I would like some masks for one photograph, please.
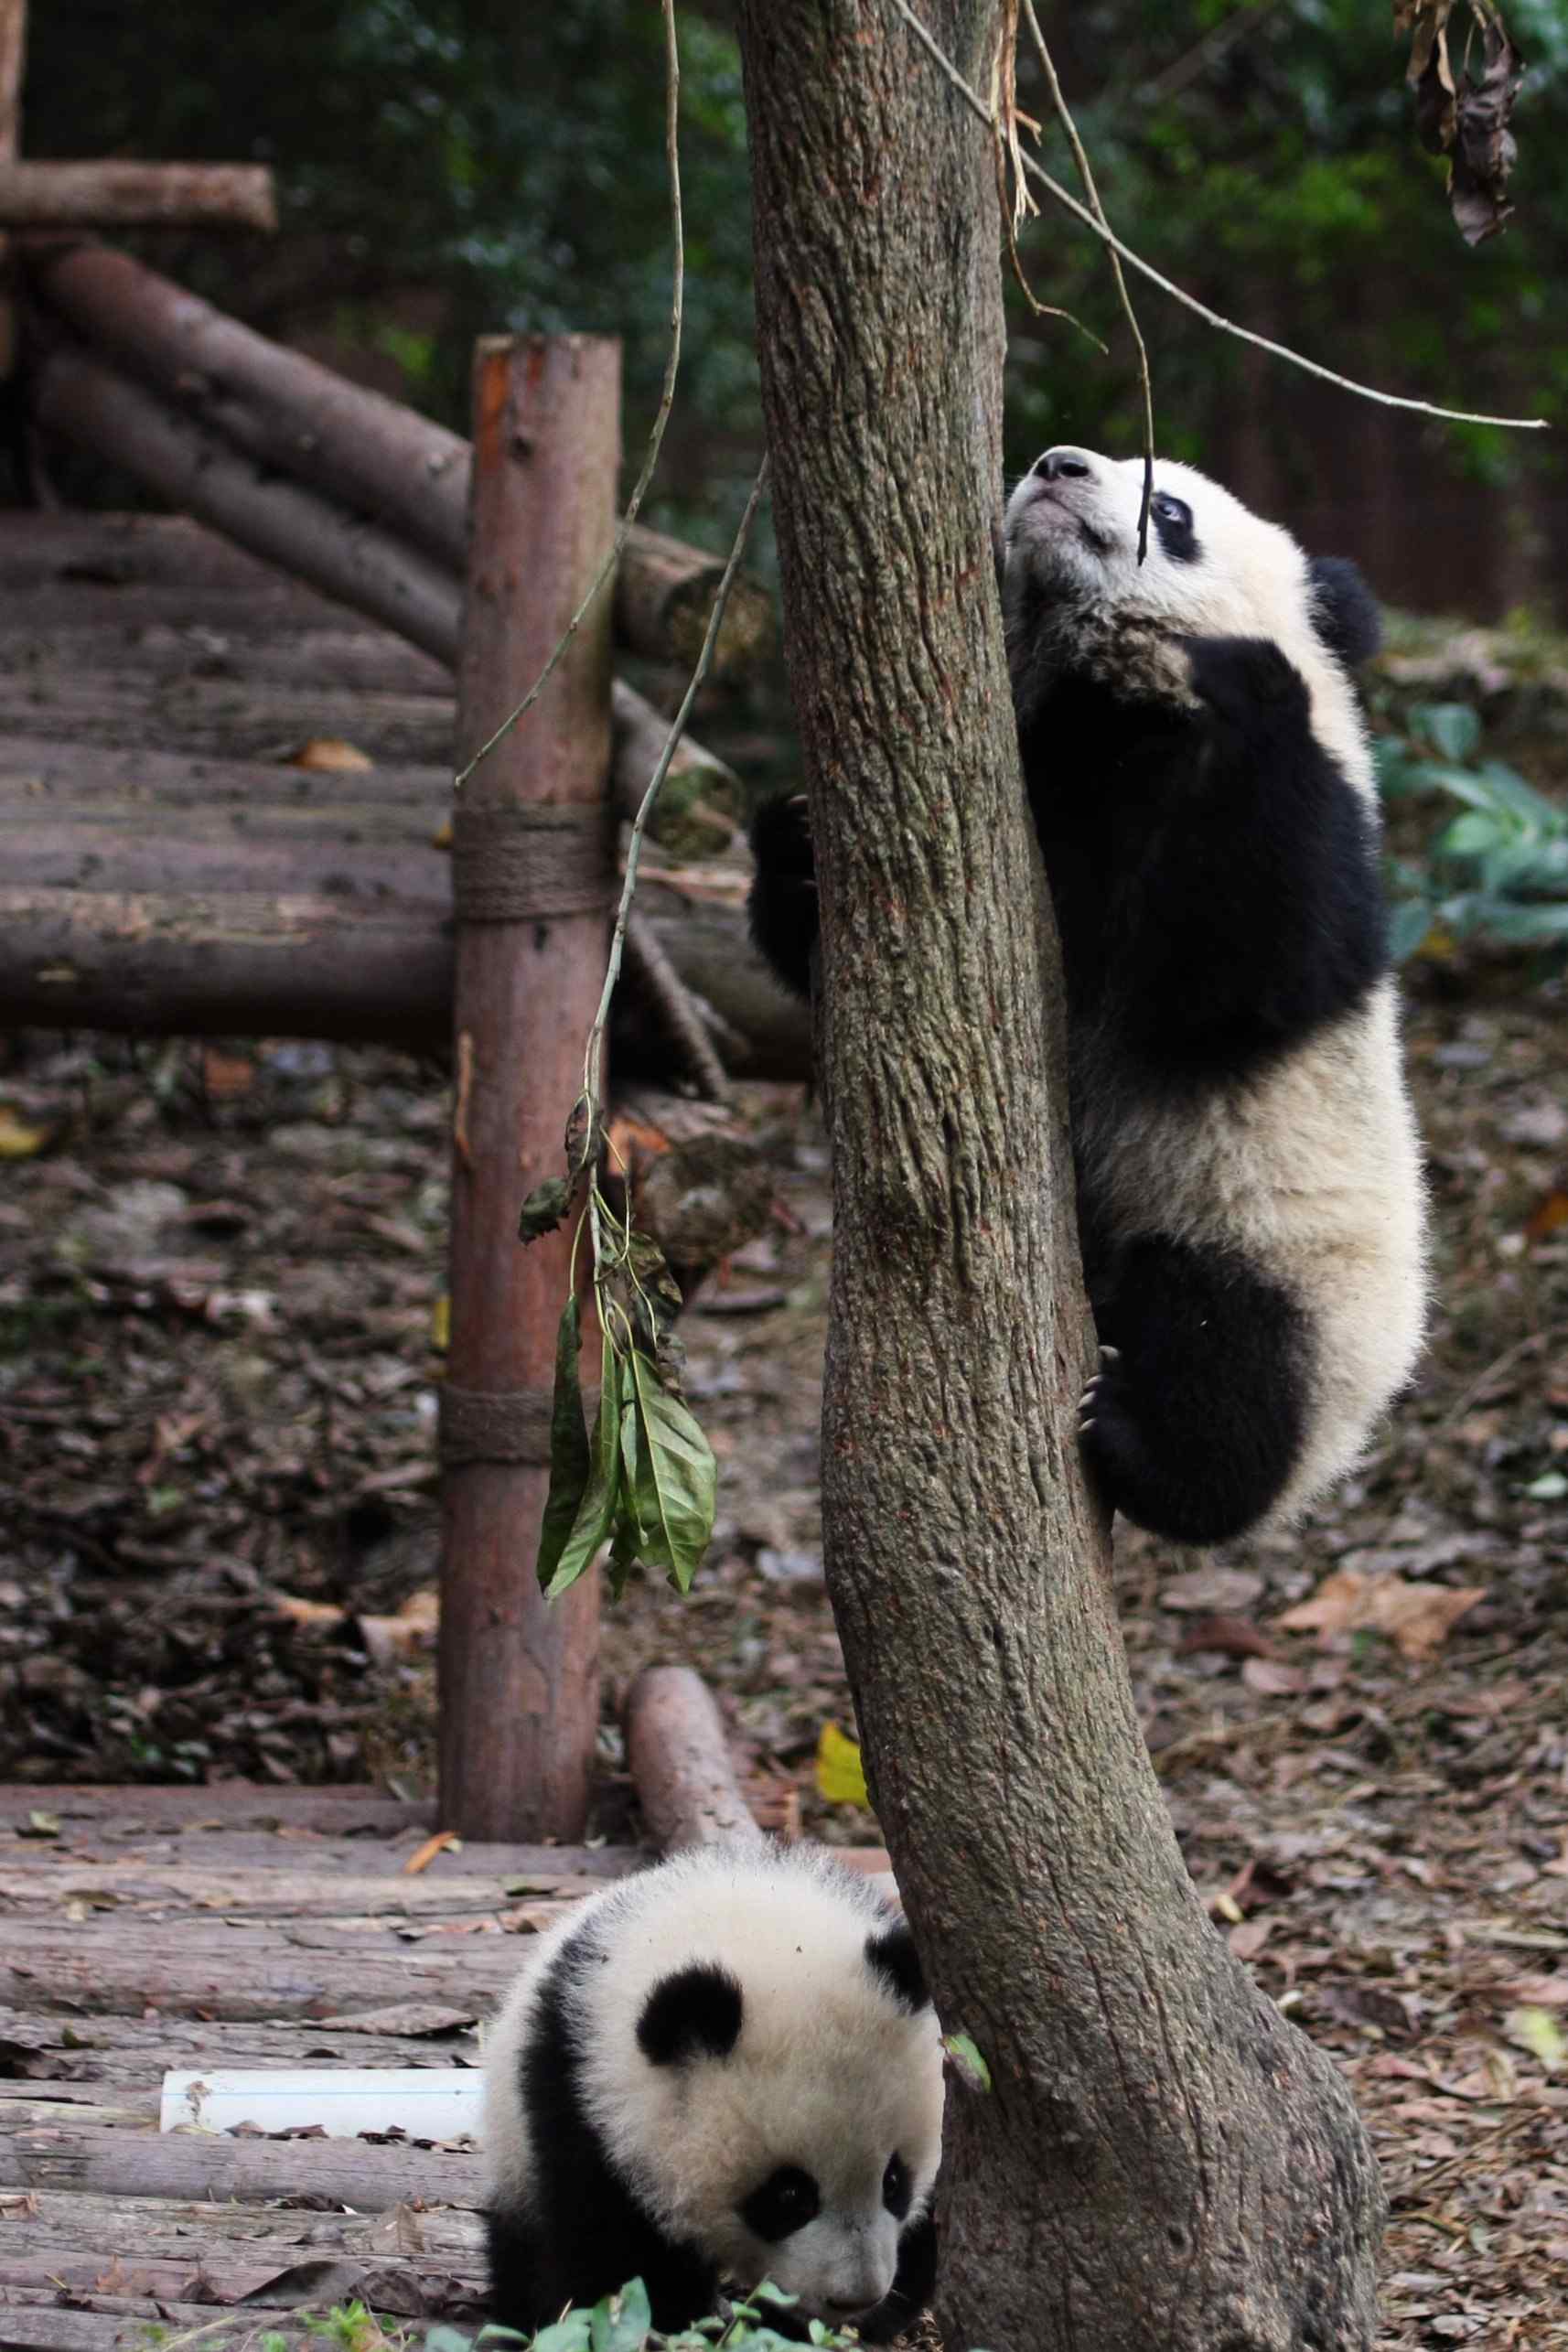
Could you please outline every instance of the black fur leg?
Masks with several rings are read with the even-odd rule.
[[[819,926],[813,850],[805,795],[790,795],[766,802],[754,819],[750,838],[757,869],[747,905],[753,940],[776,975],[793,993],[809,1000],[811,992],[812,962]]]
[[[862,2341],[870,2344],[888,2343],[906,2332],[929,2306],[934,2291],[937,2269],[937,2233],[934,2218],[928,2213],[906,2230],[901,2239],[898,2263],[892,2287],[880,2304],[857,2324]]]
[[[648,2290],[655,2326],[672,2333],[711,2312],[717,2287],[717,2272],[694,2246],[672,2239],[634,2196],[583,2103],[578,2052],[565,2004],[571,1979],[601,1963],[598,1947],[580,1935],[568,1942],[540,1989],[532,2030],[521,2056],[521,2098],[539,2145],[549,2153],[535,2183],[533,2209],[511,2217],[492,2211],[489,2222],[496,2319],[528,2330],[552,2322],[567,2304],[591,2305],[639,2276]],[[519,2299],[503,2310],[502,2293]]]
[[[1080,1406],[1079,1435],[1087,1460],[1105,1498],[1131,1520],[1174,1541],[1202,1546],[1231,1540],[1262,1518],[1281,1494],[1299,1453],[1306,1403],[1307,1347],[1304,1321],[1293,1300],[1236,1255],[1145,1236],[1122,1251],[1112,1284],[1096,1287],[1095,1318],[1107,1345]]]
[[[541,2282],[537,2251],[532,2231],[514,2214],[492,2208],[485,2216],[489,2277],[489,2316],[497,2325],[528,2335],[544,2315],[541,2308]]]

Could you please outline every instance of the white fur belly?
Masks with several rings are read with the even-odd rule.
[[[1082,1181],[1114,1239],[1157,1232],[1191,1244],[1236,1250],[1290,1294],[1307,1319],[1313,1357],[1304,1451],[1273,1519],[1288,1520],[1357,1457],[1371,1423],[1408,1376],[1420,1348],[1426,1300],[1424,1207],[1418,1138],[1402,1073],[1394,986],[1383,982],[1365,1006],[1253,1082],[1217,1091],[1196,1105],[1096,1104],[1091,1080],[1084,1090],[1076,1134]]]

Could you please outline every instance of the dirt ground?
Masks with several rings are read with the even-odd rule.
[[[1199,1560],[1118,1538],[1126,1638],[1143,1717],[1195,1882],[1265,1989],[1346,2065],[1372,2123],[1391,2199],[1383,2352],[1439,2344],[1568,2347],[1568,989],[1520,972],[1427,975],[1410,1033],[1437,1218],[1439,1312],[1423,1377],[1361,1473],[1301,1534]],[[300,1045],[159,1046],[33,1036],[0,1044],[0,1777],[20,1823],[29,1780],[380,1777],[406,1794],[424,1787],[431,1759],[435,1387],[439,1376],[447,1109],[441,1073],[391,1054]],[[821,1573],[816,1425],[830,1211],[823,1142],[797,1090],[768,1090],[751,1108],[778,1138],[778,1197],[794,1223],[745,1251],[686,1317],[691,1395],[722,1460],[718,1536],[690,1600],[637,1585],[607,1627],[606,1820],[622,1805],[614,1685],[650,1659],[688,1659],[712,1677],[778,1818],[864,1843],[867,1819],[816,1796],[812,1759],[823,1724],[852,1724]]]

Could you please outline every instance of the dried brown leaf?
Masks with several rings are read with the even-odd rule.
[[[1315,1630],[1326,1638],[1355,1630],[1371,1630],[1390,1637],[1404,1658],[1416,1661],[1431,1656],[1441,1646],[1454,1624],[1487,1594],[1485,1587],[1455,1587],[1394,1577],[1369,1577],[1351,1570],[1339,1570],[1328,1576],[1311,1598],[1279,1615],[1274,1623],[1288,1630]]]
[[[1178,1612],[1235,1614],[1251,1606],[1264,1591],[1263,1577],[1252,1572],[1213,1566],[1189,1572],[1167,1580],[1160,1588],[1160,1604],[1164,1608]]]
[[[374,761],[355,745],[340,738],[314,737],[307,740],[291,755],[286,764],[304,769],[323,772],[357,773],[373,769]]]

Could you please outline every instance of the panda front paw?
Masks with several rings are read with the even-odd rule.
[[[812,961],[819,928],[813,848],[806,795],[779,796],[764,804],[754,819],[750,840],[757,871],[747,902],[751,937],[774,973],[791,992],[809,1000],[811,989]]]
[[[1305,729],[1310,719],[1310,698],[1304,678],[1277,644],[1269,639],[1239,638],[1191,639],[1187,641],[1194,692],[1213,715],[1237,735],[1254,736],[1262,726],[1276,727],[1283,722],[1298,722]]]

